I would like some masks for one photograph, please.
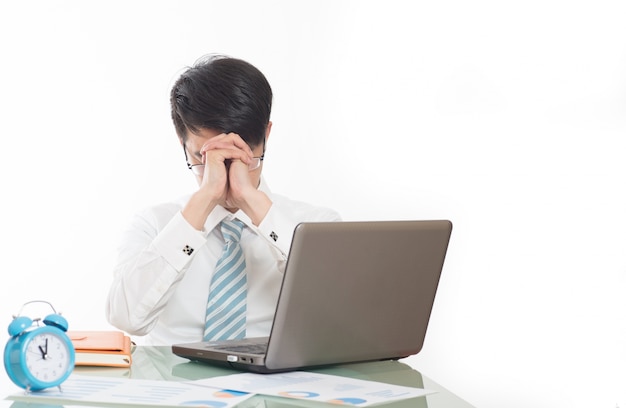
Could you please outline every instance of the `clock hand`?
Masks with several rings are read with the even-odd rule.
[[[42,359],[46,359],[47,354],[44,350],[40,344],[38,347],[41,353],[42,357]]]
[[[42,354],[42,358],[45,360],[47,359],[48,355],[48,338],[46,338],[45,341],[45,351],[40,344],[38,347],[39,349]]]

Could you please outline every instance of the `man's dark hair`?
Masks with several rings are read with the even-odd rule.
[[[272,102],[272,90],[265,76],[256,68],[244,60],[218,55],[210,55],[199,60],[182,74],[175,83],[170,93],[171,114],[178,137],[184,142],[187,137],[187,132],[195,133],[204,128],[227,133],[233,132],[238,134],[252,147],[256,147],[263,142],[270,117]]]

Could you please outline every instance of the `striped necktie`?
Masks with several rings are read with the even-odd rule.
[[[204,335],[204,341],[238,339],[245,338],[247,284],[245,259],[239,242],[244,225],[240,220],[224,220],[221,224],[221,229],[225,242],[223,253],[217,264],[211,283],[206,312]]]

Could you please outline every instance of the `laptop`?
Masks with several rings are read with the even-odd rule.
[[[452,229],[452,223],[447,220],[408,220],[395,221],[304,222],[295,228],[271,331],[269,337],[177,344],[172,345],[172,353],[190,360],[219,365],[225,365],[238,370],[265,373],[292,371],[339,364],[398,359],[417,354],[422,348]]]

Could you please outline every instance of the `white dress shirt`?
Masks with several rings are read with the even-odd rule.
[[[266,193],[272,201],[272,206],[260,225],[256,228],[242,210],[234,214],[219,206],[209,215],[202,232],[195,229],[183,218],[181,211],[190,197],[152,207],[136,215],[123,236],[106,307],[107,319],[112,325],[132,335],[147,336],[140,341],[145,344],[158,345],[202,341],[206,306],[211,278],[225,244],[218,224],[225,218],[238,218],[246,224],[242,234],[241,243],[245,255],[248,284],[246,337],[269,336],[269,334],[287,257],[294,229],[298,223],[306,221],[339,221],[340,217],[335,211],[291,200],[270,192],[265,182],[261,180],[260,190]]]

